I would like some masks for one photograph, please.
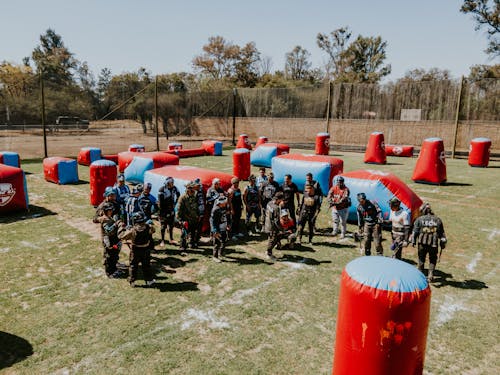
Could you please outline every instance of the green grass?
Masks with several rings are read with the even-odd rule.
[[[304,245],[301,250],[277,252],[284,260],[271,265],[265,259],[265,242],[263,238],[228,246],[229,261],[217,265],[210,260],[208,246],[182,257],[174,246],[153,255],[159,284],[154,289],[130,288],[125,280],[108,280],[104,275],[97,227],[91,223],[93,208],[89,205],[89,184],[59,186],[44,181],[40,161],[23,162],[27,177],[32,212],[0,219],[0,330],[26,340],[32,347],[33,354],[16,360],[9,368],[0,360],[0,372],[22,374],[69,373],[93,374],[112,373],[229,374],[327,374],[331,372],[340,275],[344,266],[359,255],[356,244],[351,240],[339,243],[329,236],[317,236],[315,246]],[[416,159],[389,158],[390,165],[368,167],[394,173],[409,185],[423,199],[431,202],[435,211],[444,221],[449,243],[438,266],[441,277],[432,287],[431,319],[428,338],[425,367],[428,374],[500,374],[499,353],[499,284],[498,265],[500,182],[500,162],[492,162],[488,169],[469,168],[466,160],[448,160],[448,186],[416,185],[410,179]],[[231,153],[226,151],[226,156],[184,159],[181,164],[200,166],[232,173]],[[362,162],[362,154],[344,153],[335,155],[343,159],[346,171],[367,167]],[[330,227],[330,213],[323,207],[318,227]],[[403,253],[406,260],[416,262],[416,250],[410,247]],[[79,166],[80,180],[88,181],[88,168]],[[389,253],[389,241],[384,241],[385,254]],[[124,248],[121,261],[125,262],[128,249]]]

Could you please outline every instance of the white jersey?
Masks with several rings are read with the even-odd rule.
[[[404,227],[410,225],[410,221],[408,212],[402,209],[397,210],[399,211],[393,211],[391,210],[389,218],[389,221],[391,221],[392,227],[392,232],[401,233],[405,232],[404,231]]]

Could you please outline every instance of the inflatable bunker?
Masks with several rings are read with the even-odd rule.
[[[125,181],[136,184],[144,182],[144,176],[145,172],[149,170],[154,169],[154,163],[152,159],[147,158],[143,158],[139,156],[135,156],[132,160],[130,164],[125,168],[124,173]]]
[[[19,168],[3,164],[0,164],[0,215],[4,215],[16,211],[28,209],[29,202],[26,181],[25,175],[23,170]]]
[[[255,147],[256,148],[263,144],[268,143],[268,138],[265,136],[260,136],[257,141]]]
[[[116,154],[111,154],[109,155],[103,155],[103,159],[108,160],[114,162],[117,166],[118,164],[118,155]]]
[[[297,185],[299,190],[303,192],[307,172],[313,173],[313,179],[319,182],[324,195],[326,195],[332,184],[333,177],[343,172],[343,160],[331,156],[306,154],[286,154],[272,158],[272,169],[274,173],[276,182],[283,183],[285,174],[291,174],[293,182]]]
[[[45,180],[51,182],[62,185],[65,184],[77,183],[79,181],[78,172],[78,168],[76,160],[68,158],[60,157],[48,157],[43,160],[43,167]]]
[[[387,156],[406,157],[413,157],[414,147],[409,145],[385,145],[385,151]]]
[[[185,158],[192,157],[205,156],[206,152],[204,148],[186,149],[178,148],[180,149],[175,149],[167,151],[163,151],[166,153],[175,155],[179,157],[180,158]]]
[[[77,159],[78,164],[86,166],[90,166],[91,163],[97,160],[102,159],[101,150],[100,148],[92,147],[85,147],[80,149]]]
[[[170,142],[168,145],[168,149],[169,151],[180,150],[183,148],[182,143],[174,142]]]
[[[213,156],[220,156],[222,155],[223,147],[223,143],[219,141],[210,140],[206,140],[202,142],[202,148],[205,150],[206,154]]]
[[[248,149],[244,148],[238,148],[233,151],[233,175],[241,180],[246,181],[249,177],[251,173],[250,154],[251,153]]]
[[[145,152],[145,146],[141,144],[130,144],[128,150],[130,152]]]
[[[375,375],[398,374],[422,374],[423,372],[430,312],[431,294],[430,287],[424,275],[413,266],[402,261],[386,257],[376,256],[366,256],[355,259],[347,264],[342,273],[340,287],[336,327],[333,374],[368,374]]]
[[[406,184],[393,174],[385,172],[373,170],[358,170],[341,174],[344,178],[346,186],[350,189],[350,193],[352,204],[349,209],[348,222],[357,222],[357,218],[356,209],[358,204],[356,195],[362,192],[366,194],[368,200],[376,202],[380,207],[382,211],[384,220],[388,220],[390,212],[390,206],[388,201],[395,196],[401,201],[401,207],[410,213],[412,221],[418,216],[418,211],[423,202]]]
[[[89,183],[90,187],[90,201],[91,205],[95,206],[99,205],[102,201],[104,192],[106,187],[112,186],[116,183],[117,175],[117,167],[115,163],[109,160],[102,159],[94,162],[90,166],[90,179]]]
[[[249,139],[247,134],[240,134],[238,141],[236,145],[236,148],[245,148],[249,150],[252,150],[252,146]]]
[[[144,183],[151,183],[152,185],[151,194],[157,198],[158,198],[158,191],[161,186],[163,186],[167,177],[174,177],[175,185],[179,190],[182,195],[185,191],[185,184],[198,178],[200,178],[202,185],[204,195],[211,185],[214,178],[219,178],[222,187],[226,192],[231,185],[232,175],[214,170],[188,166],[166,166],[161,168],[151,170],[146,172],[144,178]],[[206,211],[205,213],[202,230],[205,232],[209,230],[209,220],[210,212]]]
[[[364,163],[375,164],[386,164],[386,155],[384,141],[384,134],[381,132],[374,132],[370,134],[370,135],[364,158]]]
[[[439,184],[446,182],[447,179],[445,153],[443,140],[440,138],[426,138],[423,143],[415,167],[412,177],[412,180],[418,183]]]
[[[8,165],[9,166],[19,168],[20,166],[20,159],[19,154],[15,152],[5,151],[0,151],[0,164]]]
[[[252,152],[250,156],[250,161],[253,166],[264,167],[270,168],[272,164],[272,158],[281,155],[288,154],[290,150],[289,146],[285,144],[275,143],[265,143],[257,147]]]
[[[122,152],[118,154],[118,163],[120,172],[124,172],[127,167],[132,161],[135,156],[138,156],[142,158],[147,158],[153,161],[154,168],[158,168],[162,167],[166,165],[179,165],[179,157],[165,152]]]
[[[325,132],[322,132],[317,134],[316,138],[315,147],[315,154],[318,155],[327,155],[329,154],[330,144],[330,134]]]
[[[475,138],[471,140],[469,150],[468,164],[473,167],[487,167],[489,163],[491,142],[490,138]]]

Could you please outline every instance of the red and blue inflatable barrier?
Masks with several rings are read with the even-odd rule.
[[[16,211],[28,209],[29,203],[26,180],[24,172],[21,168],[19,168],[4,164],[0,164],[0,215],[4,215]]]
[[[272,158],[281,155],[288,154],[290,150],[289,146],[285,144],[275,143],[264,143],[257,147],[251,152],[250,159],[251,165],[261,167],[265,167],[270,168],[272,164]]]
[[[90,202],[92,206],[97,206],[104,200],[103,195],[106,187],[112,186],[116,183],[117,177],[117,166],[114,162],[109,160],[102,159],[94,162],[90,165],[89,171],[90,177],[89,181],[90,189]]]
[[[439,184],[446,182],[447,178],[446,171],[446,157],[443,140],[440,138],[427,138],[423,142],[412,177],[412,180],[418,183]]]
[[[77,183],[79,181],[77,161],[73,159],[61,157],[50,157],[43,160],[43,164],[44,176],[47,181],[62,185],[65,184]]]
[[[489,163],[491,140],[488,138],[475,138],[471,140],[469,150],[468,164],[473,167],[487,167]]]
[[[139,156],[135,156],[130,164],[125,168],[124,173],[125,181],[132,183],[144,183],[144,175],[146,171],[154,169],[154,163],[152,159],[148,158],[143,158]]]
[[[360,257],[348,263],[342,273],[336,327],[333,374],[365,374],[376,375],[399,374],[419,374],[423,372],[430,311],[431,290],[424,275],[414,267],[402,261],[385,257]]]
[[[102,159],[101,149],[100,148],[92,147],[85,147],[80,149],[77,159],[78,164],[86,166],[90,166],[91,163],[97,160]]]
[[[166,152],[122,152],[118,154],[118,159],[119,171],[124,172],[127,167],[132,161],[134,157],[138,157],[151,159],[153,162],[153,167],[158,168],[162,167],[166,165],[179,165],[179,157],[175,155],[170,154]]]
[[[401,208],[408,211],[413,221],[418,215],[419,209],[423,202],[405,183],[396,176],[390,173],[373,170],[357,170],[341,174],[345,179],[345,184],[350,190],[352,204],[349,209],[348,220],[351,222],[357,222],[356,208],[358,203],[356,197],[357,193],[365,193],[368,200],[376,202],[380,206],[385,220],[389,220],[390,210],[390,205],[388,202],[391,198],[396,197],[401,201]]]
[[[332,181],[333,177],[343,172],[343,160],[330,156],[322,155],[300,154],[286,154],[278,156],[272,158],[272,167],[276,182],[283,183],[285,174],[292,174],[292,181],[296,184],[300,191],[303,191],[306,180],[306,174],[309,172],[313,174],[313,179],[319,182],[325,196],[332,185]],[[260,145],[259,149],[265,147]]]
[[[206,154],[213,156],[220,156],[222,155],[223,147],[223,143],[220,141],[208,140],[206,140],[202,142],[202,148],[205,150]]]
[[[141,144],[130,144],[128,150],[130,152],[145,152],[145,146]]]
[[[18,153],[9,151],[0,151],[0,164],[8,165],[9,166],[19,168],[20,166],[20,158]]]

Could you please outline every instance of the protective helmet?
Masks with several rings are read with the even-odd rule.
[[[192,181],[188,181],[190,182],[186,183],[185,187],[188,189],[192,189],[194,188],[196,184]]]
[[[170,183],[174,183],[174,179],[171,177],[167,177],[165,181],[165,185],[169,184]]]
[[[111,210],[111,211],[114,210],[114,207],[112,203],[107,203],[103,205],[102,210],[104,212]]]
[[[338,176],[336,180],[338,184],[339,183],[344,183],[345,180],[344,179],[342,176]]]
[[[147,182],[144,186],[144,188],[151,190],[152,186],[152,184],[148,182],[148,184]]]
[[[138,192],[142,193],[142,192],[144,188],[143,184],[137,184],[136,187],[135,187]]]
[[[202,186],[202,183],[200,178],[196,178],[194,181],[194,185],[195,184],[199,186]]]
[[[220,183],[220,179],[218,178],[214,178],[212,181],[212,185],[215,185],[216,183]]]
[[[233,177],[231,180],[231,184],[239,183],[239,179],[237,177]]]
[[[401,203],[401,202],[397,197],[393,197],[393,198],[389,200],[389,204],[392,206],[400,205]]]
[[[141,223],[145,221],[145,217],[143,213],[141,212],[135,212],[132,216],[133,222],[136,223]]]
[[[107,188],[106,186],[103,196],[106,197],[107,197],[111,195],[116,195],[116,193],[114,189],[112,188],[114,187],[109,186]]]
[[[420,207],[420,212],[425,215],[426,214],[432,213],[432,211],[430,203],[426,202]]]
[[[248,179],[250,180],[248,181],[255,181],[256,179],[255,175],[251,174]]]
[[[120,174],[117,179],[119,181],[125,181],[125,178],[123,174]]]
[[[357,196],[358,201],[363,199],[366,200],[366,194],[364,193],[358,193]]]

